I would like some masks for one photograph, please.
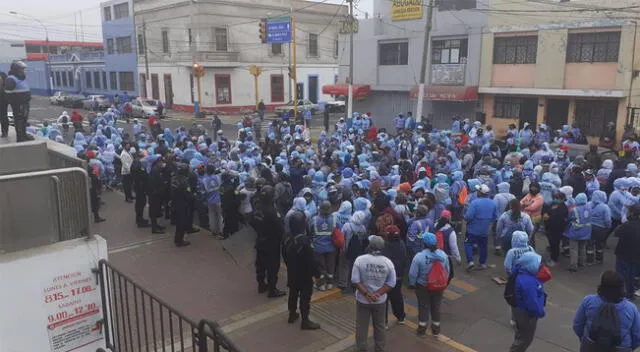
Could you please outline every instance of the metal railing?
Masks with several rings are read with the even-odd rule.
[[[86,170],[79,168],[64,168],[51,170],[6,175],[0,176],[0,207],[0,252],[11,252],[86,236],[90,234],[88,176]]]
[[[104,316],[104,325],[107,348],[114,352],[163,351],[179,352],[188,351],[198,352],[219,351],[239,352],[240,350],[229,340],[216,323],[203,320],[198,323],[182,314],[163,300],[146,290],[134,280],[114,267],[105,260],[100,260],[99,265],[100,284]]]

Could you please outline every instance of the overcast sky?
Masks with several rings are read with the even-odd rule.
[[[23,40],[27,39],[44,40],[45,36],[44,29],[31,19],[21,15],[10,15],[10,10],[23,14],[27,14],[40,20],[47,28],[50,40],[72,40],[97,41],[102,42],[100,12],[99,5],[102,0],[18,0],[0,0],[0,38],[7,39]],[[364,12],[372,13],[373,7],[373,0],[356,0],[357,7],[356,16],[362,18]],[[344,0],[327,0],[327,2],[340,4]]]

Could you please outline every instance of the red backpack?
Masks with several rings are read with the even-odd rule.
[[[443,232],[439,231],[435,233],[437,242],[436,241],[436,245],[437,249],[444,250],[444,236]]]
[[[433,263],[431,268],[427,275],[427,279],[425,285],[428,291],[440,292],[445,290],[448,285],[448,274],[444,266],[441,261],[435,260]]]

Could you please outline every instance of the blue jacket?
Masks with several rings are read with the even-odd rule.
[[[634,350],[640,347],[640,314],[635,304],[634,304],[625,299],[615,305],[619,316],[622,341],[618,347]],[[573,321],[573,329],[576,335],[581,339],[588,336],[593,319],[596,317],[601,306],[605,302],[601,296],[595,295],[587,295],[582,301],[579,306]]]
[[[598,190],[594,192],[592,196],[592,200],[590,204],[591,210],[591,224],[598,227],[607,229],[611,228],[612,221],[611,220],[611,212],[606,202],[606,193]]]
[[[444,251],[438,249],[434,252],[428,249],[425,249],[415,255],[412,261],[409,272],[409,285],[412,286],[420,285],[424,286],[429,272],[435,260],[440,261],[449,275],[450,275],[450,270],[448,257]]]
[[[365,216],[364,212],[360,211],[356,211],[348,222],[342,227],[342,231],[345,238],[345,245],[348,246],[352,236],[356,235],[362,240],[366,238],[367,234],[367,229],[364,224]]]
[[[507,238],[511,236],[517,231],[523,231],[528,235],[532,235],[534,229],[531,218],[528,214],[521,212],[520,217],[516,222],[512,218],[512,213],[510,209],[500,216],[498,220],[496,225],[496,229],[495,233],[497,238]]]
[[[467,233],[478,236],[488,236],[489,227],[492,222],[496,220],[496,205],[491,199],[484,197],[479,197],[471,202],[470,206],[465,213],[465,219],[467,222]]]
[[[589,240],[591,237],[591,209],[588,203],[579,200],[581,194],[586,201],[586,196],[582,193],[576,197],[576,203],[573,209],[569,213],[569,226],[565,234],[566,237],[570,240]]]
[[[497,185],[497,188],[499,193],[494,196],[493,200],[496,206],[496,214],[498,218],[501,215],[506,211],[508,204],[511,200],[515,199],[514,195],[510,193],[510,184],[506,182],[502,182]]]
[[[315,253],[327,253],[335,251],[335,247],[332,241],[332,231],[337,225],[336,219],[331,215],[325,217],[318,215],[313,218],[311,228],[313,248]]]
[[[526,253],[531,252],[535,253],[535,249],[528,245],[529,239],[528,234],[522,231],[515,231],[512,236],[511,241],[512,248],[508,251],[505,257],[504,264],[507,273],[511,273],[515,265],[520,265],[520,258]]]
[[[409,226],[407,233],[407,249],[412,253],[417,253],[423,250],[424,246],[422,238],[422,234],[426,232],[430,231],[433,226],[432,222],[425,218],[421,218],[413,221]]]
[[[518,274],[515,281],[515,293],[516,307],[514,308],[527,312],[531,317],[540,318],[545,317],[544,305],[545,307],[545,297],[544,286],[535,276],[539,269],[542,257],[534,252],[528,252],[521,255],[519,260],[519,264],[513,267],[512,274]]]
[[[626,197],[627,199],[626,192],[623,188],[628,188],[628,183],[626,178],[619,178],[614,181],[614,186],[615,190],[611,194],[608,203],[611,213],[612,219],[621,220],[625,201]]]
[[[348,201],[343,201],[340,206],[339,210],[333,213],[334,216],[340,229],[351,219],[352,215],[352,206],[350,202]]]

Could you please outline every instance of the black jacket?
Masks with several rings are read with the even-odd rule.
[[[260,249],[265,249],[270,248],[279,250],[284,232],[284,226],[282,217],[273,206],[263,206],[254,211],[249,223],[257,233],[255,248]]]
[[[147,194],[148,186],[148,182],[149,176],[141,162],[138,160],[133,160],[131,168],[131,172],[133,183],[134,190],[136,194],[136,196],[140,195],[141,197]]]
[[[175,175],[171,181],[171,199],[174,209],[185,209],[192,200],[192,196],[189,185],[187,177],[180,175]]]
[[[568,209],[564,203],[557,205],[552,205],[547,212],[549,219],[545,223],[545,225],[550,232],[555,235],[562,235],[562,234],[566,227],[568,222]]]
[[[640,220],[631,220],[617,227],[615,234],[619,239],[615,251],[615,255],[627,263],[636,264],[640,264]]]
[[[576,195],[580,193],[585,193],[586,191],[586,182],[582,174],[573,174],[569,176],[567,180],[566,185],[571,186],[573,189],[573,194]]]
[[[154,165],[149,176],[149,186],[148,193],[149,191],[149,196],[154,197],[161,197],[165,195],[166,189],[166,181],[163,175],[162,169],[158,165]]]
[[[310,237],[306,234],[302,234],[295,236],[288,236],[283,243],[282,254],[283,259],[287,267],[287,282],[289,287],[294,287],[306,283],[311,283],[314,276],[319,277],[320,273],[316,264],[313,258],[313,251]]]
[[[408,258],[407,257],[407,252],[405,243],[400,239],[395,240],[385,240],[385,246],[383,251],[383,255],[391,260],[394,265],[396,276],[399,280],[404,276],[406,268]]]

